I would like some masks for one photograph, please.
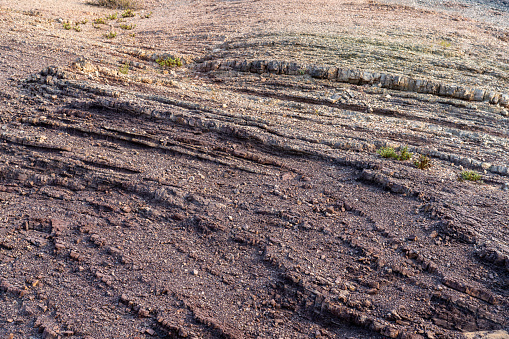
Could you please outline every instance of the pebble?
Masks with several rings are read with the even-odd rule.
[[[198,270],[194,269],[192,272],[193,275],[197,276],[199,274]]]

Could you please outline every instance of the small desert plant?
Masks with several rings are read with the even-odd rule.
[[[70,23],[68,22],[64,22],[63,24],[63,28],[67,30],[70,30],[72,27]]]
[[[478,173],[475,171],[469,170],[465,170],[467,171],[462,171],[460,174],[460,180],[466,180],[476,182],[481,180],[482,178],[482,176]]]
[[[439,43],[439,45],[445,48],[451,47],[453,45],[450,42],[443,40],[442,39]]]
[[[135,9],[140,7],[140,3],[136,0],[93,0],[89,2],[90,4],[100,6],[117,9]]]
[[[391,147],[383,147],[376,151],[381,156],[385,158],[390,158],[397,159],[398,157],[398,155],[395,150]]]
[[[420,155],[418,159],[419,160],[414,161],[414,165],[419,169],[424,170],[428,169],[431,167],[432,167],[431,159],[428,157],[424,155]]]
[[[174,67],[178,67],[182,66],[182,62],[181,62],[180,58],[177,57],[175,58],[168,57],[164,59],[162,58],[156,59],[156,62],[162,67],[167,67],[169,68]]]
[[[119,72],[123,74],[128,74],[129,68],[129,62],[124,63],[119,69]]]
[[[135,15],[134,11],[132,9],[128,9],[126,10],[121,14],[123,18],[132,17],[136,16]]]
[[[117,33],[113,31],[111,31],[106,34],[105,35],[106,38],[111,39],[115,38],[117,35]]]
[[[76,25],[72,28],[77,32],[81,32],[82,30],[80,26],[78,25]]]
[[[400,154],[398,160],[408,160],[412,157],[412,153],[408,152],[408,147],[406,146],[400,150]]]
[[[136,26],[137,25],[129,24],[120,24],[119,28],[120,27],[122,29],[127,30],[131,30],[135,28]]]
[[[106,24],[106,22],[105,18],[101,18],[103,17],[99,18],[96,18],[94,21],[94,22],[96,25],[99,24]]]
[[[114,14],[110,14],[105,17],[109,20],[116,20],[118,16],[118,13],[112,13]]]
[[[136,33],[131,33],[130,36],[134,38],[136,35]]]
[[[378,150],[377,151],[378,154],[385,158],[390,158],[402,161],[410,159],[412,157],[412,153],[408,152],[408,147],[406,146],[402,148],[401,147],[399,155],[392,147],[383,147]]]
[[[78,22],[77,21],[77,26],[79,24],[83,25],[87,24],[89,20],[88,19],[84,19],[82,20]]]

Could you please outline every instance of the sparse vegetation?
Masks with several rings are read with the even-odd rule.
[[[480,174],[475,171],[471,170],[465,170],[467,171],[462,171],[460,174],[460,180],[464,181],[465,180],[476,182],[481,181],[482,177]]]
[[[157,59],[156,61],[161,67],[165,67],[169,68],[174,67],[178,67],[182,66],[182,62],[181,62],[180,58],[177,57],[175,58],[168,57],[164,59],[162,58]]]
[[[405,146],[400,151],[399,159],[397,160],[402,160],[402,161],[411,159],[411,158],[413,154],[409,152],[408,153],[408,148],[409,147]]]
[[[89,3],[93,5],[101,6],[116,9],[136,9],[141,7],[139,1],[135,0],[93,0],[89,2]]]
[[[445,48],[448,48],[452,46],[453,45],[449,42],[444,40],[441,40],[439,43],[439,45]]]
[[[119,69],[119,72],[123,74],[128,74],[129,70],[129,62],[124,63]]]
[[[430,158],[424,155],[420,155],[418,159],[419,160],[414,161],[414,165],[419,169],[424,170],[428,169],[433,166]]]
[[[116,20],[118,16],[118,13],[112,13],[114,14],[110,14],[105,17],[109,20]]]
[[[385,158],[390,158],[395,159],[401,161],[408,160],[412,157],[412,153],[408,152],[408,147],[406,146],[402,148],[401,147],[399,155],[392,147],[383,147],[378,150],[377,151],[378,154]]]
[[[131,30],[135,28],[137,26],[133,24],[120,24],[120,26],[118,26],[122,29],[127,30]]]
[[[103,17],[99,18],[96,18],[94,21],[94,22],[96,25],[99,24],[106,24],[106,22],[105,18],[101,18]]]
[[[70,23],[68,22],[64,22],[63,24],[63,28],[67,30],[70,30],[72,27]]]
[[[77,21],[77,25],[79,24],[84,25],[88,23],[89,21],[88,19],[84,19],[82,20],[78,22]]]
[[[113,31],[111,31],[106,34],[105,35],[106,38],[111,39],[115,38],[117,35],[117,33]]]
[[[134,17],[136,15],[134,11],[130,9],[125,10],[121,15],[124,18],[130,17]]]
[[[72,28],[77,32],[81,32],[82,30],[80,26],[78,25],[76,25]]]

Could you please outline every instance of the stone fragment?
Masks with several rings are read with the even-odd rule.
[[[64,244],[60,243],[55,243],[55,250],[57,251],[61,251],[65,249],[66,248]]]
[[[70,255],[69,253],[71,259],[78,261],[80,258],[80,257],[79,253],[73,250],[71,250]]]
[[[500,95],[499,104],[503,106],[509,107],[509,95],[507,94],[502,94]]]
[[[481,89],[475,89],[473,97],[474,102],[475,101],[483,101],[485,94],[485,90]]]

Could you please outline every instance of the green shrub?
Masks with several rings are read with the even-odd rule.
[[[117,35],[117,33],[113,31],[111,31],[106,34],[105,35],[106,38],[111,39],[115,38]]]
[[[164,59],[160,58],[155,61],[162,67],[167,67],[169,68],[174,67],[178,67],[182,66],[182,63],[179,57],[175,58],[168,57]]]
[[[118,16],[118,13],[112,13],[114,14],[110,14],[105,17],[109,20],[116,20]]]
[[[383,147],[376,151],[381,156],[385,158],[390,158],[397,159],[398,157],[398,155],[395,150],[391,147]]]
[[[130,17],[134,17],[136,15],[133,10],[129,9],[126,10],[120,15],[124,18]]]
[[[137,25],[129,24],[120,24],[119,28],[120,27],[122,29],[127,30],[131,30],[135,28],[136,26]]]
[[[129,68],[129,62],[124,63],[119,69],[119,72],[123,74],[128,74]]]
[[[420,155],[418,160],[414,161],[414,165],[419,169],[424,170],[428,169],[431,167],[432,167],[431,159],[428,157],[424,155]]]
[[[405,161],[403,160],[408,160],[412,157],[412,153],[408,152],[408,147],[406,146],[400,150],[400,154],[398,160]]]
[[[63,24],[63,28],[67,30],[70,30],[72,27],[70,23],[68,22],[64,22]]]
[[[106,22],[105,18],[101,18],[103,17],[99,18],[96,18],[94,21],[95,24],[106,24]]]
[[[481,180],[482,178],[482,176],[478,173],[475,171],[469,170],[465,170],[467,171],[462,171],[460,174],[460,179],[462,180],[466,180],[476,182]]]
[[[406,146],[402,148],[401,147],[399,155],[392,147],[383,147],[378,150],[377,151],[378,154],[385,158],[390,158],[395,159],[401,161],[408,160],[412,157],[412,153],[408,152],[408,147]]]

